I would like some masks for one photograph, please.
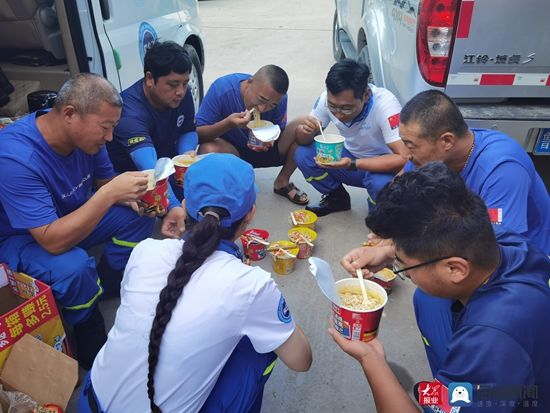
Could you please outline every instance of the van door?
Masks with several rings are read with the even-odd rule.
[[[143,76],[143,57],[148,44],[158,39],[175,39],[181,23],[178,6],[182,6],[179,1],[161,1],[153,2],[142,0],[119,0],[115,1],[103,0],[87,0],[92,6],[94,21],[97,29],[97,33],[105,62],[106,77],[123,90]]]
[[[504,7],[502,0],[462,0],[449,73],[445,92],[454,98],[519,98],[523,97],[538,98],[550,98],[550,54],[548,50],[550,35],[550,25],[548,19],[550,15],[550,2],[546,0],[507,0]]]

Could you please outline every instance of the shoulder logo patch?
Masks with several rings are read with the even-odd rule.
[[[278,317],[281,322],[285,323],[289,323],[292,321],[292,317],[289,309],[283,296],[281,295],[278,307]]]
[[[399,113],[398,113],[388,117],[388,121],[391,129],[393,130],[397,128],[398,128],[400,120]]]

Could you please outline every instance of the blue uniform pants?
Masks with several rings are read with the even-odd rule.
[[[452,335],[452,317],[451,306],[454,300],[430,296],[418,288],[417,288],[414,294],[413,299],[414,309],[418,327],[420,331],[430,367],[434,377],[440,368],[448,353],[447,345]]]
[[[314,160],[316,152],[314,143],[307,146],[298,146],[294,155],[295,161],[307,182],[322,194],[327,194],[337,188],[342,184],[346,184],[352,186],[366,188],[369,196],[369,202],[373,204],[380,190],[389,182],[393,179],[394,174],[390,173],[379,173],[366,171],[362,170],[352,171],[345,169],[332,169],[319,167]],[[353,159],[357,159],[344,147],[342,156]]]
[[[207,400],[201,409],[199,413],[259,413],[261,409],[264,387],[274,366],[277,357],[273,352],[262,354],[256,352],[247,336],[241,339],[229,358]],[[85,380],[79,400],[78,407],[78,413],[92,413],[88,399],[88,392],[93,391],[89,372]],[[96,395],[92,393],[98,407],[100,407],[100,403]],[[104,413],[101,409],[99,413]]]
[[[128,207],[115,206],[110,209],[90,235],[77,246],[60,255],[52,255],[42,248],[30,234],[10,237],[0,242],[0,262],[6,262],[12,270],[23,272],[51,286],[55,298],[62,311],[64,319],[70,324],[74,325],[86,320],[102,291],[95,265],[95,260],[87,254],[86,249],[105,242],[103,253],[109,265],[115,270],[122,270],[125,266],[133,247],[140,241],[151,236],[155,220],[147,217],[140,217]]]

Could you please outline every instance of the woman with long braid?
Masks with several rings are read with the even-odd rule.
[[[185,205],[188,216],[188,229],[183,240],[146,240],[135,248],[126,268],[121,288],[121,304],[107,342],[100,352],[86,381],[79,406],[81,412],[228,412],[259,412],[265,383],[278,356],[290,369],[306,372],[311,364],[311,348],[301,328],[294,323],[283,296],[269,274],[261,269],[243,264],[235,240],[240,236],[254,216],[256,195],[253,168],[247,163],[231,154],[212,154],[189,168],[185,177]]]

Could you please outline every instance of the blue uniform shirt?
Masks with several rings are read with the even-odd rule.
[[[449,344],[449,353],[435,377],[446,386],[453,382],[468,382],[474,385],[482,385],[486,389],[484,397],[498,401],[492,404],[493,409],[488,409],[487,404],[479,405],[481,394],[474,394],[472,407],[461,408],[460,412],[511,412],[550,411],[550,358],[547,353],[550,346],[550,330],[547,325],[548,315],[550,311],[550,259],[535,249],[529,249],[525,238],[519,235],[505,232],[501,229],[496,231],[500,249],[501,261],[499,266],[486,283],[477,289],[460,312],[456,313],[453,325],[453,335]],[[529,400],[529,409],[510,405],[509,400],[517,401],[514,390],[519,388],[519,397],[531,385],[537,385],[536,391],[530,391],[533,398]],[[503,398],[506,402],[505,406],[498,404]],[[535,399],[538,407],[533,409]]]
[[[189,88],[177,109],[167,109],[161,112],[150,105],[143,91],[143,78],[121,93],[124,103],[120,121],[115,129],[113,141],[108,144],[109,155],[117,172],[133,171],[137,169],[129,154],[138,149],[146,147],[154,147],[158,158],[165,157],[171,158],[179,154],[177,148],[178,139],[184,134],[195,131],[195,115],[192,94]],[[194,150],[197,143],[193,143],[187,150]]]
[[[480,129],[472,129],[475,141],[473,150],[468,163],[461,174],[468,188],[482,198],[488,207],[492,223],[497,225],[501,225],[513,231],[524,235],[544,252],[550,255],[550,197],[542,180],[536,171],[532,162],[521,146],[511,138],[499,131]],[[414,165],[409,161],[405,166],[405,172],[414,169]]]
[[[234,73],[218,78],[210,87],[200,106],[197,116],[197,126],[212,125],[224,119],[231,114],[242,112],[246,109],[241,95],[240,88],[241,82],[251,78],[250,74]],[[287,95],[285,95],[274,109],[261,113],[261,119],[269,121],[280,126],[282,131],[286,125],[287,117]],[[230,143],[238,149],[246,147],[248,140],[248,132],[246,128],[235,128],[225,133],[222,138]]]
[[[94,180],[112,178],[115,173],[104,146],[96,155],[89,155],[77,149],[67,156],[60,155],[53,150],[44,139],[36,126],[36,117],[46,112],[35,112],[17,121],[0,132],[0,176],[4,177],[0,181],[0,239],[14,235],[27,234],[29,229],[49,224],[81,207],[90,197]]]

